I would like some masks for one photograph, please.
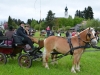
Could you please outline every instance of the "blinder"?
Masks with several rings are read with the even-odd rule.
[[[91,35],[88,31],[86,38],[89,39],[90,39],[90,41],[95,38],[96,38],[96,36],[92,38],[91,39]],[[88,35],[89,38],[87,38]]]
[[[91,35],[91,34],[89,33],[87,34],[90,39]]]

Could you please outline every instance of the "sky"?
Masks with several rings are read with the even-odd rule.
[[[89,6],[91,6],[94,13],[94,18],[96,19],[100,19],[100,0],[0,0],[0,21],[6,21],[8,20],[8,16],[11,16],[11,18],[19,19],[25,22],[27,22],[27,19],[32,19],[32,18],[36,20],[45,19],[47,15],[49,10],[51,10],[54,14],[55,12],[55,17],[65,17],[65,8],[67,5],[68,11],[68,15],[71,15],[74,19],[74,17],[76,10],[78,10],[82,11]],[[40,12],[41,10],[41,14]]]

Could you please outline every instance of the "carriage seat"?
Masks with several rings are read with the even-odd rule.
[[[13,38],[9,39],[8,39],[4,41],[4,44],[8,45],[12,45],[13,43]]]
[[[13,36],[13,42],[15,46],[22,45],[23,45],[22,38],[22,37],[15,34]]]
[[[9,38],[5,36],[2,36],[1,35],[0,40],[4,40],[0,43],[0,47],[9,48],[10,47],[11,49],[12,45],[12,42]]]

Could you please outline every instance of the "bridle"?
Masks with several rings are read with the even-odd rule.
[[[95,37],[96,39],[96,36],[91,38],[91,33],[90,32],[92,31],[88,31],[88,33],[86,35],[86,40],[84,40],[79,36],[81,35],[78,35],[79,43],[80,41],[80,40],[85,43],[86,43],[86,44],[91,42],[91,39],[92,41]]]
[[[89,33],[87,33],[86,38],[86,40],[88,36],[90,39],[90,41],[95,38],[96,38],[96,36],[91,38],[91,34]]]

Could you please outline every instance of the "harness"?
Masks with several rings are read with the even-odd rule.
[[[70,49],[73,49],[73,46],[71,42],[71,38],[67,38],[68,44],[69,42]],[[73,50],[70,50],[70,54],[73,55]]]
[[[88,48],[90,48],[92,46],[94,48],[100,49],[100,47],[94,46],[91,45],[90,42],[92,39],[96,38],[96,36],[92,38],[91,39],[91,34],[88,32],[86,36],[86,40],[88,35],[89,39],[90,37],[90,41],[85,41],[82,39],[81,38],[78,34],[77,38],[78,36],[79,46],[77,47],[73,47],[72,43],[71,42],[71,38],[68,38],[67,40],[69,44],[70,48],[70,50],[65,54],[60,55],[56,57],[57,59],[58,60],[63,57],[69,54],[69,52],[72,56],[74,51],[75,50],[81,48],[85,48],[83,49]],[[86,44],[83,46],[80,45],[80,41],[84,42]],[[60,54],[57,52],[53,52],[55,53],[51,53],[54,54]]]

